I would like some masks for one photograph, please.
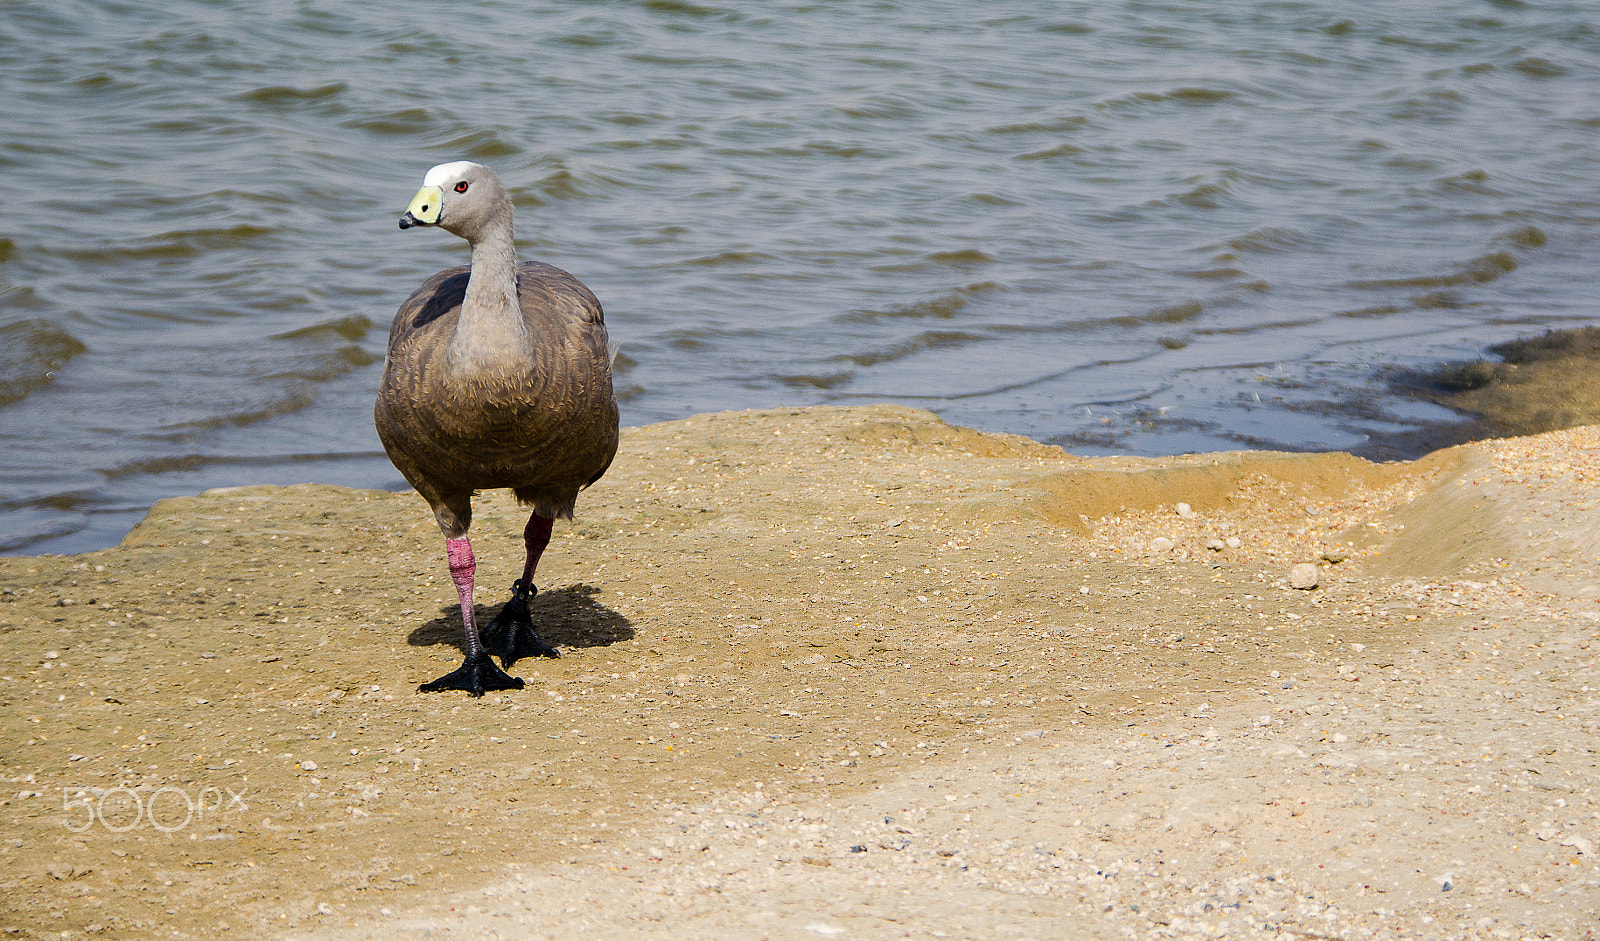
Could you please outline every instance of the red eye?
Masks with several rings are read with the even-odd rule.
[[[467,191],[469,186],[468,182],[464,181],[459,181],[454,188],[455,192],[459,193],[463,193]]]

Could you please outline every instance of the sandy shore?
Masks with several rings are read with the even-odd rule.
[[[1591,428],[1465,445],[1410,464],[1369,464],[1344,455],[1217,454],[1168,459],[1080,459],[1030,441],[949,427],[925,412],[878,406],[717,414],[626,431],[617,463],[551,545],[534,608],[562,659],[516,664],[529,689],[480,699],[414,691],[456,663],[459,623],[435,525],[417,496],[319,486],[240,488],[160,503],[120,547],[80,557],[0,558],[2,930],[17,937],[572,938],[1590,938],[1600,931],[1599,644],[1600,433]],[[473,530],[485,614],[502,602],[520,563],[521,514],[501,495],[486,497]]]

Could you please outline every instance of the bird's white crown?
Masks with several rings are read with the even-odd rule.
[[[423,185],[442,187],[445,181],[464,175],[468,169],[476,165],[469,161],[455,161],[434,166],[425,175]]]

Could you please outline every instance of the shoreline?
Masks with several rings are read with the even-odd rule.
[[[523,934],[673,937],[957,936],[1046,936],[1255,937],[1590,937],[1600,885],[1595,764],[1598,512],[1591,505],[1600,433],[1590,428],[1464,445],[1412,463],[1375,465],[1349,456],[1235,452],[1167,458],[1079,458],[1026,439],[956,428],[915,409],[870,405],[721,413],[625,430],[617,462],[551,544],[535,612],[562,659],[516,665],[530,689],[476,700],[413,691],[455,659],[459,627],[436,527],[417,496],[317,486],[234,488],[158,503],[119,547],[78,557],[0,557],[0,629],[7,633],[4,804],[17,838],[5,845],[5,925],[38,935],[347,937]],[[481,498],[473,532],[483,607],[492,611],[519,564],[521,513],[499,493]],[[127,823],[129,797],[195,800],[209,789],[245,796],[171,831]],[[1295,566],[1314,566],[1316,588],[1291,588]],[[68,826],[90,805],[102,812],[80,833]]]
[[[1397,433],[1370,435],[1365,444],[1347,451],[1356,457],[1373,462],[1405,462],[1422,460],[1434,452],[1485,439],[1524,436],[1600,422],[1600,396],[1593,378],[1600,363],[1600,327],[1549,330],[1488,347],[1484,354],[1497,358],[1444,362],[1430,368],[1380,371],[1371,378],[1399,401],[1426,402],[1450,409],[1458,415],[1457,419],[1428,421]],[[64,539],[75,543],[75,530],[30,540],[24,546],[49,545]],[[147,509],[115,511],[118,518],[149,515]],[[1240,441],[1240,451],[1210,453],[1243,453],[1260,443]],[[28,558],[38,554],[82,554],[47,552],[4,557]],[[1367,416],[1371,407],[1363,403],[1355,412]],[[1346,453],[1315,450],[1286,453]],[[378,451],[374,457],[387,463]],[[82,551],[99,551],[110,545]]]

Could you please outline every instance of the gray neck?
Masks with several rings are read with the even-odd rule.
[[[451,371],[466,376],[527,362],[529,337],[521,311],[516,284],[516,261],[509,207],[469,240],[472,247],[472,266],[457,328],[448,350]]]

